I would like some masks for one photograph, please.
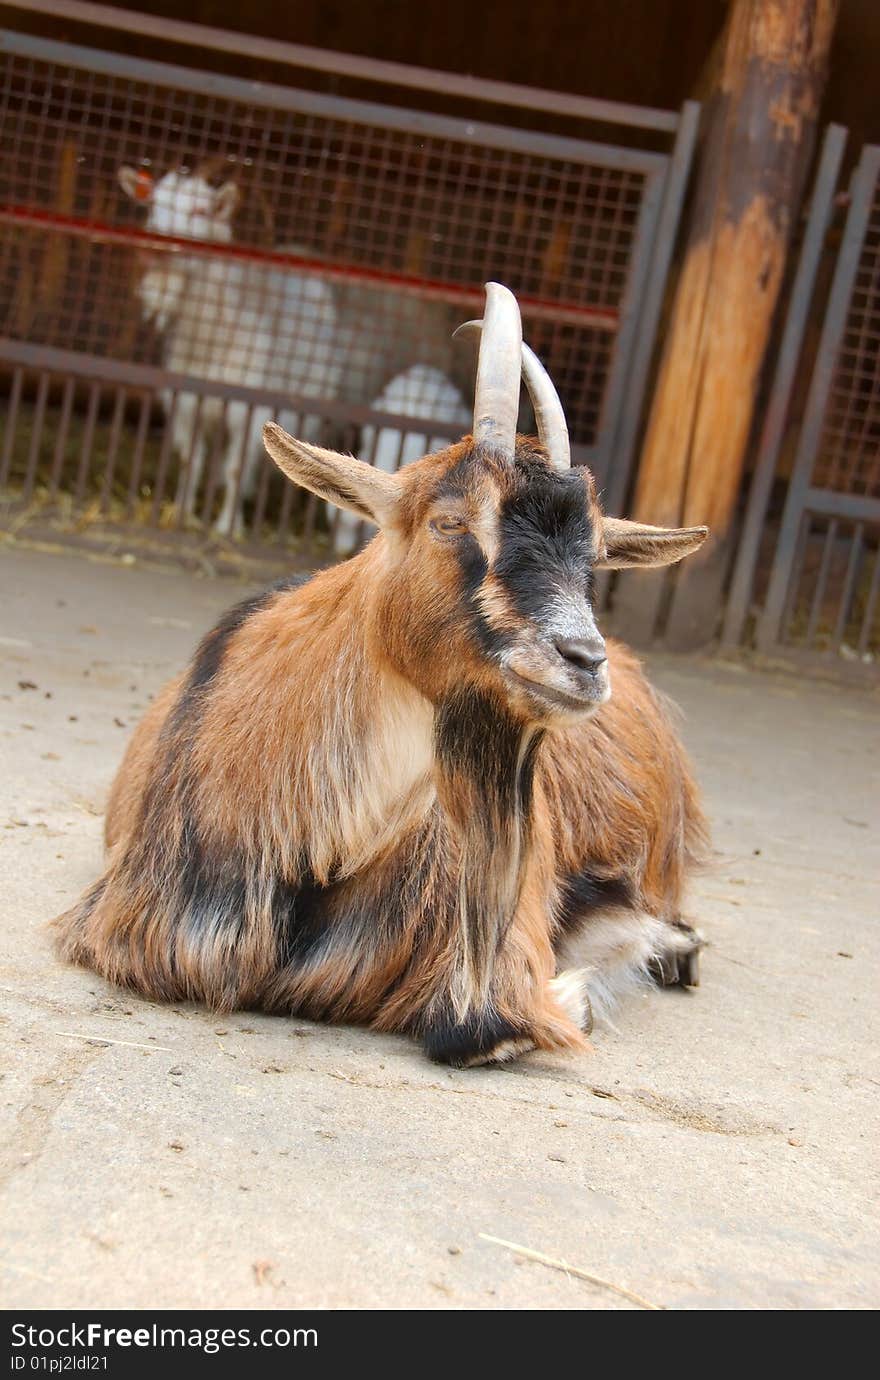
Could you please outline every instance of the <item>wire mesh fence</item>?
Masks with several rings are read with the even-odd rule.
[[[812,482],[817,488],[880,498],[880,178],[875,178],[872,197],[837,358]]]
[[[847,215],[800,432],[794,466],[764,604],[757,625],[757,644],[765,653],[781,649],[841,658],[875,670],[880,652],[880,324],[880,147],[866,146],[851,179]]]
[[[659,303],[655,274],[667,264],[690,154],[694,120],[669,155],[253,82],[7,33],[0,44],[0,130],[9,155],[0,166],[0,345],[7,383],[1,481],[21,500],[55,492],[121,509],[129,520],[216,523],[222,531],[261,535],[269,518],[277,531],[309,536],[329,523],[294,496],[280,497],[258,439],[269,416],[309,438],[344,446],[389,469],[468,429],[473,362],[449,337],[457,322],[479,312],[486,278],[505,280],[522,299],[525,334],[547,363],[566,406],[576,454],[623,491]]]

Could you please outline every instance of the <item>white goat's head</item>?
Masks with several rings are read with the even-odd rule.
[[[146,229],[156,234],[201,240],[228,243],[232,237],[231,220],[239,201],[239,191],[235,182],[227,182],[218,188],[211,185],[201,172],[171,171],[155,182],[147,171],[124,165],[118,169],[118,180],[122,189],[129,198],[148,207]]]
[[[232,238],[231,220],[239,201],[238,186],[233,182],[227,182],[218,188],[211,185],[204,172],[171,171],[155,182],[149,171],[124,165],[118,169],[118,182],[129,199],[148,207],[145,228],[153,234],[217,243],[229,243]],[[145,319],[152,322],[159,331],[165,331],[181,310],[187,283],[188,266],[174,261],[178,256],[147,252],[141,255],[141,276],[136,288]]]

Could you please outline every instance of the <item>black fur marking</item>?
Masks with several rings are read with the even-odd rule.
[[[181,758],[187,760],[195,735],[206,690],[218,674],[231,639],[250,617],[269,605],[276,595],[295,589],[311,577],[299,575],[286,577],[227,611],[198,646],[187,678],[171,713],[163,726],[159,741],[163,765],[152,772],[141,804],[138,831],[145,857],[149,859],[155,839],[162,840],[167,802],[164,782],[176,774],[174,769]],[[236,927],[243,925],[245,910],[244,878],[248,871],[244,859],[227,856],[216,858],[204,847],[193,802],[195,790],[188,765],[181,773],[177,793],[184,824],[176,881],[178,912],[189,917],[190,924],[198,929],[201,917],[213,916],[215,925],[220,917],[235,918]],[[160,875],[165,866],[159,857],[144,866],[155,866]]]
[[[283,578],[264,590],[227,610],[215,626],[203,639],[196,651],[188,681],[180,703],[184,701],[189,693],[204,688],[217,675],[230,640],[249,618],[269,604],[277,593],[289,591],[305,583],[310,577],[301,575]]]
[[[435,715],[435,753],[442,770],[465,774],[473,787],[474,801],[484,802],[481,817],[469,820],[470,829],[481,826],[490,830],[516,816],[521,829],[528,833],[537,753],[544,736],[542,731],[532,731],[527,743],[523,746],[524,729],[520,722],[508,714],[499,702],[473,689],[465,689],[441,703]]]
[[[273,919],[279,943],[279,962],[285,967],[296,968],[320,962],[331,950],[338,958],[370,964],[385,961],[382,955],[399,949],[401,933],[413,912],[422,913],[425,889],[429,885],[437,865],[438,831],[430,824],[412,834],[393,855],[371,869],[369,889],[365,889],[364,878],[348,879],[321,886],[306,867],[296,885],[276,881],[272,901]],[[424,947],[435,940],[437,928],[451,921],[451,914],[444,917],[437,897],[423,933],[415,935],[411,953],[403,958],[402,971],[412,962],[417,962]],[[390,979],[385,997],[389,996],[400,980],[400,974]]]
[[[534,733],[523,755],[519,770],[517,782],[517,792],[524,819],[529,819],[533,794],[534,775],[538,752],[544,737],[544,730]]]
[[[477,446],[465,454],[446,474],[437,487],[435,496],[438,501],[462,499],[469,493],[475,475],[486,462],[486,457]]]
[[[273,923],[279,940],[279,960],[284,967],[298,967],[314,956],[327,936],[327,906],[330,890],[319,885],[310,871],[306,871],[296,885],[277,879],[274,885],[272,904]]]
[[[439,500],[465,497],[475,472],[487,465],[499,468],[506,494],[499,513],[499,549],[492,570],[508,594],[513,610],[522,617],[538,623],[561,588],[572,588],[591,600],[594,581],[595,541],[583,479],[575,472],[561,473],[550,468],[543,456],[521,443],[513,463],[502,464],[479,447],[468,453],[447,474],[435,493]],[[508,634],[491,626],[475,599],[487,572],[486,556],[473,536],[460,538],[457,548],[465,597],[470,605],[473,632],[483,654],[496,658],[510,642]]]
[[[499,655],[504,649],[508,640],[505,634],[491,627],[476,601],[476,597],[488,572],[488,561],[480,544],[474,536],[467,534],[457,539],[457,554],[462,577],[462,593],[465,604],[470,610],[470,621],[473,632],[482,652],[491,657]]]
[[[501,797],[501,803],[513,805],[525,780],[524,772],[518,767],[523,729],[519,722],[507,714],[500,703],[476,690],[466,688],[439,705],[435,717],[435,750],[439,763],[448,770],[467,772],[479,792]],[[526,753],[533,771],[534,756]]]
[[[471,622],[474,633],[482,651],[489,656],[497,655],[505,647],[507,639],[504,635],[491,628],[476,603],[476,596],[488,572],[487,556],[473,534],[467,533],[456,539],[456,553],[462,577],[462,592],[464,600],[471,610]],[[466,497],[475,472],[483,462],[479,451],[475,450],[466,455],[446,475],[436,491],[437,500],[454,500]]]
[[[519,457],[515,466],[518,482],[514,491],[503,503],[499,519],[500,544],[493,571],[507,591],[515,610],[524,617],[538,622],[561,587],[575,588],[589,597],[594,540],[584,486],[578,475],[552,472],[535,460]]]
[[[208,685],[218,673],[226,650],[231,639],[250,617],[264,607],[268,601],[268,590],[244,601],[225,612],[213,629],[203,638],[196,651],[187,685],[187,692],[195,691]]]
[[[188,814],[185,820],[180,852],[176,902],[179,914],[189,930],[197,934],[209,926],[222,926],[225,938],[234,942],[243,937],[246,921],[246,905],[245,860],[233,852],[216,852],[206,848],[193,817]]]
[[[232,947],[243,937],[248,923],[249,897],[248,881],[253,866],[239,850],[222,850],[211,846],[206,840],[197,806],[195,786],[188,761],[179,775],[177,800],[183,825],[172,884],[174,909],[178,924],[196,939],[211,930]],[[301,575],[285,578],[227,611],[198,647],[188,677],[171,715],[163,728],[160,740],[167,767],[153,773],[143,801],[140,825],[139,867],[161,875],[168,867],[160,852],[167,801],[163,781],[175,775],[169,764],[189,757],[205,692],[220,671],[229,642],[250,617],[269,605],[277,595],[294,589],[310,577]]]
[[[535,745],[530,731],[507,713],[497,701],[474,690],[465,689],[440,704],[435,712],[435,755],[438,767],[438,794],[445,810],[455,820],[460,839],[461,896],[459,901],[470,968],[484,992],[491,977],[492,965],[516,911],[523,865],[530,842],[531,820],[529,811],[535,763]]]
[[[458,1023],[452,1014],[433,1019],[423,1033],[424,1048],[429,1058],[435,1062],[463,1067],[486,1058],[502,1042],[513,1039],[521,1040],[529,1037],[530,1032],[524,1024],[514,1024],[491,1010],[467,1016],[463,1022]]]
[[[617,877],[606,878],[586,870],[567,877],[561,886],[561,902],[557,918],[560,934],[568,934],[577,929],[595,913],[613,908],[632,908],[635,904],[635,894],[633,884],[627,878]]]
[[[517,819],[524,838],[528,836],[536,757],[544,733],[535,731],[523,748],[523,725],[508,714],[499,702],[473,689],[465,689],[439,704],[435,716],[435,756],[442,770],[467,776],[474,796],[465,807],[472,809],[480,801],[479,816],[467,820],[469,832],[480,827],[492,834],[513,818]]]
[[[488,561],[477,539],[468,533],[456,539],[457,554],[463,577],[464,592],[468,599],[472,600],[478,591],[488,571]]]

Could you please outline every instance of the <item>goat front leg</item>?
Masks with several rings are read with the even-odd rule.
[[[467,1013],[463,1019],[455,1016],[448,1007],[443,1011],[432,1009],[422,1033],[425,1051],[432,1061],[462,1068],[506,1062],[536,1049],[581,1051],[589,1048],[586,1036],[589,1032],[590,1008],[585,993],[585,974],[564,974],[564,984],[557,978],[545,982],[538,1002],[532,993],[514,994],[515,1003],[490,1003],[481,1011]]]
[[[435,776],[438,795],[457,857],[457,894],[453,897],[443,980],[424,1008],[419,1030],[431,1059],[463,1066],[506,1060],[531,1048],[582,1048],[585,1003],[574,979],[564,986],[554,981],[555,963],[552,939],[552,840],[543,800],[533,776],[540,735],[507,716],[495,702],[470,693],[464,702],[456,696],[438,709],[435,721]]]
[[[547,906],[528,903],[520,905],[493,963],[493,974],[485,1000],[460,1012],[455,1003],[457,975],[453,970],[449,984],[427,1003],[419,1028],[426,1052],[432,1060],[463,1068],[509,1061],[530,1050],[587,1049],[586,1035],[592,1022],[588,991],[588,970],[572,970],[553,977],[553,958]]]
[[[240,538],[244,535],[243,501],[251,492],[254,473],[263,451],[261,439],[262,424],[272,417],[269,409],[249,409],[247,404],[235,401],[229,404],[226,414],[226,427],[227,433],[222,465],[223,500],[220,511],[213,525],[216,532],[227,537]]]
[[[181,478],[178,488],[178,496],[182,513],[188,518],[194,515],[207,454],[205,431],[198,399],[190,394],[180,394],[177,399],[172,422],[172,438],[173,448],[181,463]]]

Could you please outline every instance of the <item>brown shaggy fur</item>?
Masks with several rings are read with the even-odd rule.
[[[438,485],[474,448],[468,440],[398,476],[401,497],[384,532],[353,559],[319,574],[300,588],[279,588],[226,619],[204,640],[187,674],[167,686],[137,728],[113,786],[106,820],[107,868],[101,880],[55,923],[62,954],[157,999],[197,999],[218,1010],[255,1007],[420,1034],[436,1057],[471,1063],[530,1046],[579,1048],[585,1042],[578,1015],[560,1001],[552,980],[567,879],[583,875],[616,882],[629,914],[676,924],[687,866],[703,842],[704,828],[689,767],[667,712],[625,647],[608,643],[613,696],[590,717],[538,722],[502,683],[463,618],[461,578],[450,549],[432,542],[425,520],[438,509]],[[491,558],[492,520],[508,477],[503,466],[484,463],[466,496],[464,516]],[[481,597],[490,626],[517,621],[503,589],[491,590],[491,570]],[[584,493],[599,548],[602,522],[587,474]]]

